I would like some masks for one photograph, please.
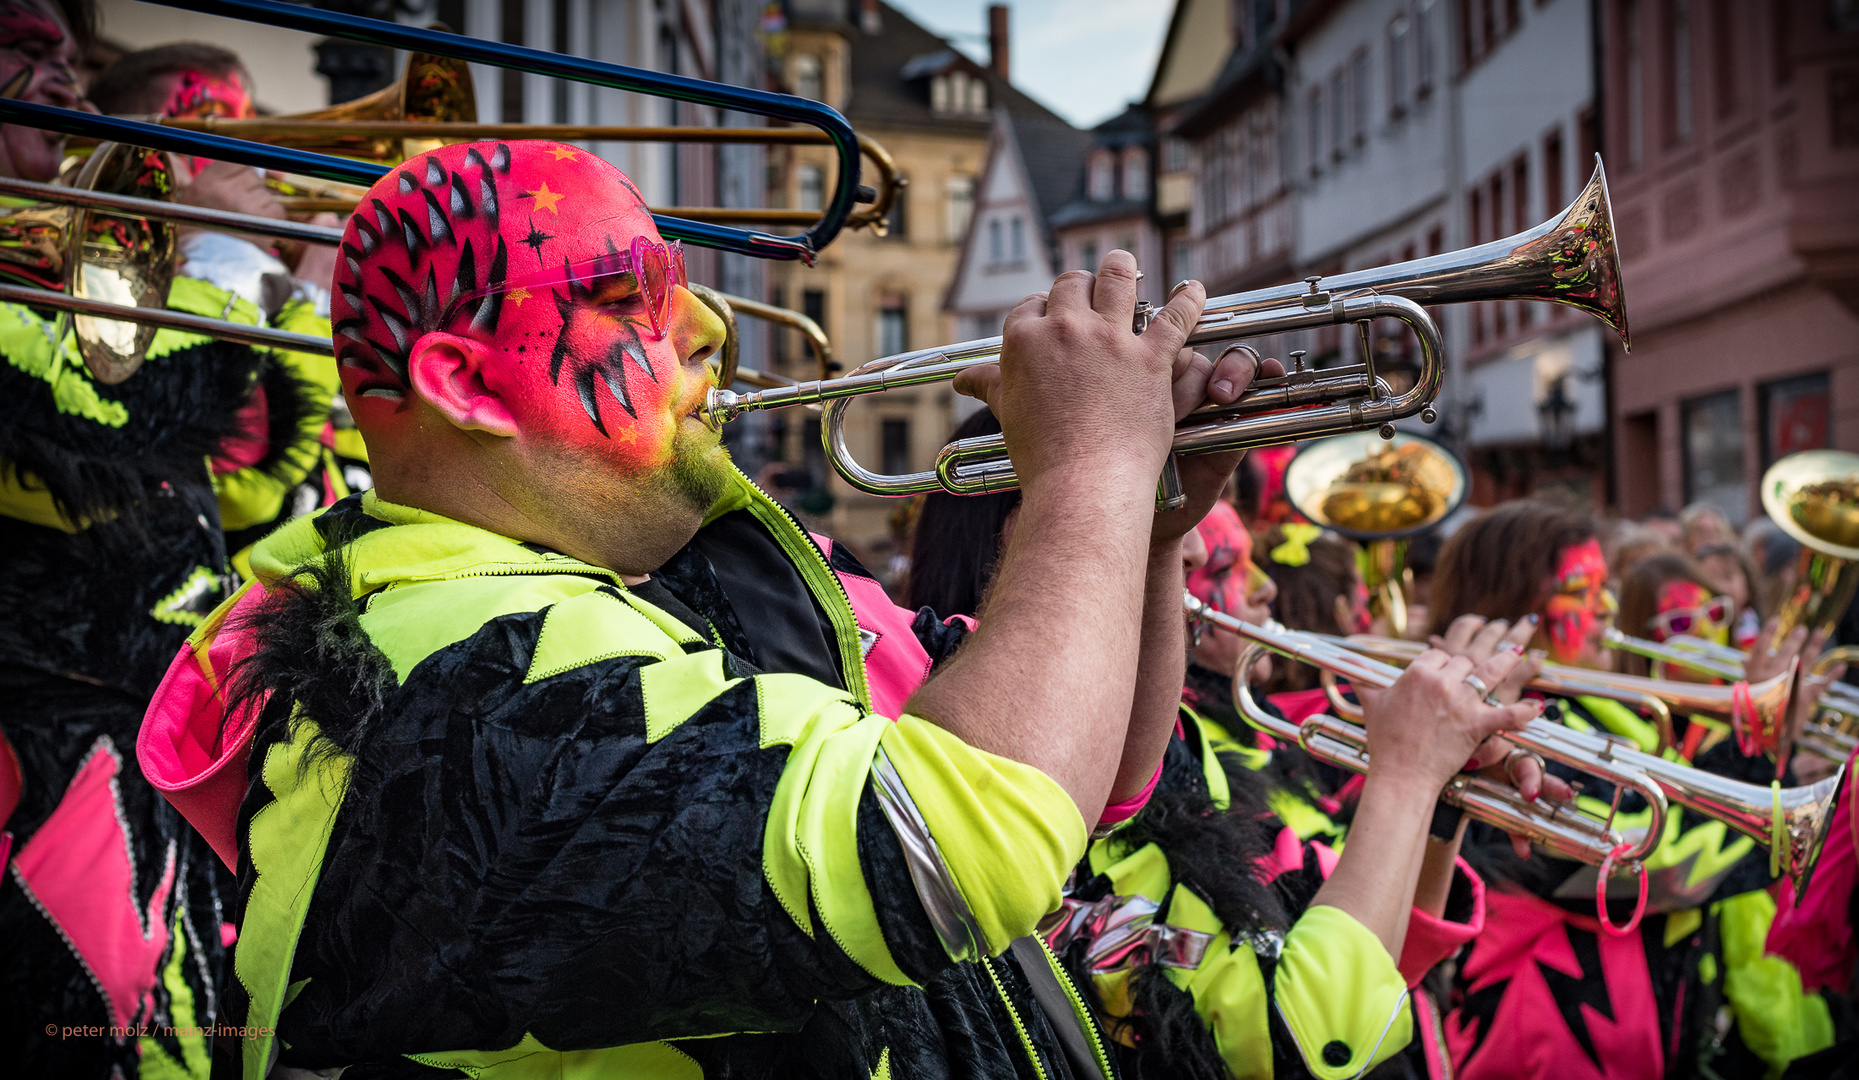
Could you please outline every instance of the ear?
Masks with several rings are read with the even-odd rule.
[[[485,344],[472,339],[435,331],[420,337],[408,359],[408,377],[419,396],[461,430],[477,431],[508,438],[517,434],[518,424],[509,405],[485,371],[496,358]]]

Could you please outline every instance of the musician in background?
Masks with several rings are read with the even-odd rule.
[[[1141,797],[1167,741],[1182,669],[1179,538],[1219,492],[1218,460],[1182,470],[1193,509],[1157,518],[1152,501],[1178,412],[1238,395],[1250,372],[1172,369],[1204,292],[1185,288],[1136,336],[1134,259],[1113,252],[1100,275],[1070,273],[1010,316],[1002,380],[975,385],[1002,406],[1023,481],[1023,533],[1002,557],[990,618],[952,658],[957,629],[898,610],[846,551],[809,535],[737,470],[699,416],[723,326],[686,288],[681,249],[665,245],[635,186],[613,166],[570,145],[517,142],[452,145],[410,160],[377,183],[346,231],[333,302],[345,393],[373,451],[378,487],[278,530],[254,552],[257,578],[179,653],[139,746],[163,786],[242,877],[230,1013],[260,1033],[237,1044],[245,1072],[367,1066],[378,1076],[523,1061],[521,1068],[608,1074],[1078,1076],[1105,1075],[1087,1017],[1029,931],[1049,909],[1105,807]]]
[[[1800,979],[1784,962],[1763,957],[1761,944],[1775,910],[1766,852],[1725,825],[1674,805],[1666,817],[1666,836],[1645,862],[1649,887],[1645,916],[1635,931],[1620,937],[1601,928],[1595,916],[1596,869],[1536,852],[1524,859],[1507,840],[1474,823],[1466,856],[1490,884],[1486,929],[1460,961],[1446,1031],[1456,1075],[1469,1079],[1582,1075],[1650,1079],[1702,1069],[1720,1076],[1758,1075],[1833,1041],[1826,1003],[1802,993]],[[1560,663],[1600,667],[1604,630],[1615,609],[1594,524],[1584,512],[1522,500],[1487,512],[1458,530],[1441,551],[1433,589],[1433,630],[1449,648],[1491,617],[1531,625],[1533,646]],[[1654,754],[1660,750],[1654,727],[1616,700],[1582,696],[1554,700],[1544,714],[1572,726],[1611,732]],[[1742,753],[1734,737],[1697,747],[1679,729],[1681,745],[1696,750],[1695,766],[1762,785],[1777,777],[1776,761],[1764,752]],[[1606,907],[1614,925],[1629,922],[1639,893],[1629,878],[1614,878]],[[1552,764],[1551,773],[1587,784],[1578,800],[1588,810],[1606,813],[1612,787]],[[1644,827],[1650,812],[1636,795],[1624,795],[1616,828]],[[1802,646],[1798,633],[1771,663],[1783,670]],[[1720,1006],[1736,1019],[1726,1031],[1717,1024]],[[1751,669],[1752,682],[1774,672]]]
[[[249,547],[287,518],[326,506],[350,493],[351,482],[366,486],[366,451],[348,423],[340,432],[331,418],[347,421],[346,405],[339,403],[340,382],[333,357],[279,350],[265,370],[240,416],[240,430],[222,444],[212,463],[227,546],[236,569],[249,577]],[[329,337],[329,287],[337,255],[333,246],[284,243],[184,225],[178,229],[182,274],[208,281],[258,306],[273,327],[319,337]],[[203,42],[180,42],[125,54],[98,76],[91,89],[92,102],[113,115],[243,119],[257,117],[251,76],[235,53]],[[176,199],[184,203],[217,205],[256,217],[285,218],[284,209],[259,170],[240,164],[189,157]],[[333,227],[342,224],[333,214],[323,213],[313,223]]]
[[[208,458],[232,432],[267,359],[250,348],[166,330],[156,334],[141,369],[114,386],[93,379],[54,312],[0,303],[0,725],[0,943],[0,1048],[18,1075],[88,1078],[206,1075],[206,1039],[194,1029],[216,1021],[227,918],[219,903],[231,880],[198,836],[146,783],[133,749],[140,718],[174,651],[226,593],[227,563]],[[85,4],[0,0],[0,86],[19,100],[61,107],[81,107],[73,66],[91,17]],[[64,137],[17,125],[0,128],[0,173],[40,181],[53,180],[64,150]],[[175,279],[170,307],[256,324],[259,310],[223,288],[185,276]]]

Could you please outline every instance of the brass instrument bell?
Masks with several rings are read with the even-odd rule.
[[[1831,627],[1843,615],[1859,583],[1859,454],[1830,450],[1811,450],[1789,455],[1775,462],[1763,475],[1760,490],[1764,511],[1789,535],[1803,545],[1795,583],[1777,614],[1776,642],[1801,624],[1811,632]]]

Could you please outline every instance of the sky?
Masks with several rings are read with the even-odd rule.
[[[1113,116],[1146,93],[1173,6],[1173,0],[1010,0],[1009,32],[1011,73],[1015,85],[1078,127],[1089,128]],[[988,0],[886,0],[926,28],[947,37],[980,62],[987,62],[986,11]]]

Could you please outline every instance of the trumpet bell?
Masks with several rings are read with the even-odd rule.
[[[1842,615],[1859,585],[1859,454],[1828,450],[1812,450],[1786,456],[1767,469],[1760,484],[1763,508],[1775,523],[1804,546],[1794,586],[1778,613],[1776,641],[1800,624],[1812,630],[1828,627]]]

